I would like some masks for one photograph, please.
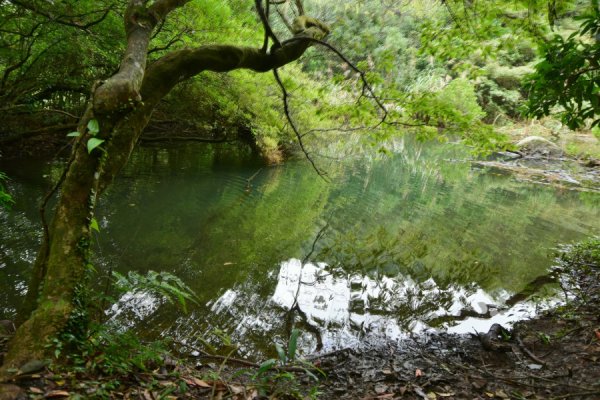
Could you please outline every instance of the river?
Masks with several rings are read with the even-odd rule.
[[[493,322],[504,323],[533,314],[539,305],[556,297],[556,287],[542,287],[526,302],[506,306],[505,302],[551,268],[556,247],[600,232],[600,194],[574,191],[519,181],[513,177],[473,167],[462,149],[454,145],[423,145],[404,138],[392,146],[392,155],[347,154],[338,159],[318,158],[321,167],[328,172],[329,183],[319,177],[305,160],[291,161],[279,166],[265,166],[249,149],[235,145],[186,144],[177,146],[139,147],[124,171],[100,201],[97,216],[101,232],[94,235],[96,276],[93,280],[95,288],[103,292],[110,271],[147,273],[164,271],[176,275],[197,294],[197,304],[188,302],[188,313],[157,296],[140,290],[116,295],[115,304],[106,304],[106,317],[119,329],[134,329],[149,338],[167,337],[196,346],[208,343],[218,347],[225,336],[241,347],[240,352],[250,357],[274,353],[274,342],[284,343],[292,325],[303,331],[300,339],[302,351],[331,350],[374,338],[397,339],[412,333],[440,327],[456,333],[483,330]],[[26,290],[26,278],[40,241],[37,203],[60,171],[60,163],[40,160],[25,160],[0,166],[13,180],[8,184],[16,203],[11,211],[0,210],[0,319],[11,319]]]

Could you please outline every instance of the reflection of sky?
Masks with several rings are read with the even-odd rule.
[[[300,260],[292,259],[281,264],[276,287],[270,301],[274,307],[288,311],[296,305],[306,317],[306,323],[321,332],[324,351],[356,344],[366,336],[382,337],[393,340],[402,338],[412,333],[418,333],[432,328],[427,322],[448,315],[459,316],[462,310],[467,309],[483,314],[489,312],[490,318],[469,317],[445,325],[448,331],[454,333],[465,333],[477,331],[487,331],[494,322],[506,325],[534,314],[537,306],[531,303],[519,304],[511,309],[502,309],[499,305],[510,296],[506,293],[495,299],[481,289],[475,288],[453,287],[442,289],[432,279],[419,283],[409,278],[395,279],[384,277],[377,279],[356,275],[338,275],[323,263],[303,265]],[[251,331],[267,333],[277,325],[284,325],[284,320],[273,318],[273,313],[266,309],[264,314],[247,314],[235,315],[237,310],[248,311],[247,304],[251,301],[244,286],[226,291],[211,307],[212,313],[233,316],[238,322],[234,330],[239,338]],[[309,339],[307,344],[313,344],[306,351],[314,350],[315,341]]]
[[[123,294],[116,303],[111,306],[106,312],[110,322],[120,330],[126,330],[133,327],[139,322],[152,315],[159,307],[164,302],[155,296],[145,291],[130,291]]]

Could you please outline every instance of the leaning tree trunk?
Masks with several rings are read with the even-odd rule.
[[[33,359],[41,360],[49,356],[48,339],[57,336],[69,326],[69,322],[76,322],[75,316],[87,266],[90,241],[90,224],[94,214],[97,197],[111,182],[127,161],[148,121],[155,106],[176,84],[206,70],[224,72],[242,68],[263,72],[282,66],[299,58],[311,43],[303,38],[320,39],[328,33],[328,27],[315,20],[301,16],[297,25],[301,26],[295,37],[268,52],[257,49],[224,45],[214,45],[176,51],[164,56],[146,69],[146,55],[152,31],[155,25],[173,9],[184,4],[187,0],[166,0],[154,2],[152,7],[146,9],[141,0],[131,0],[125,18],[128,46],[119,72],[98,87],[94,92],[87,111],[79,125],[80,136],[76,142],[49,231],[49,240],[42,246],[35,264],[29,298],[33,305],[27,320],[20,326],[11,342],[0,373],[7,374],[7,370],[18,367]],[[106,140],[103,144],[89,153],[85,145],[90,136],[85,127],[92,117],[99,122],[100,130],[96,137]]]

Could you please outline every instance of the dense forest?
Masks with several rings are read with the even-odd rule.
[[[546,250],[574,240],[588,240],[565,251],[567,262],[597,268],[600,165],[600,9],[599,0],[280,0],[0,0],[0,220],[4,226],[0,235],[0,317],[5,318],[0,376],[9,383],[39,370],[111,376],[113,387],[97,391],[98,397],[115,398],[120,387],[113,377],[165,368],[166,350],[155,341],[147,349],[140,331],[115,328],[106,310],[121,304],[116,292],[149,292],[184,313],[201,304],[216,307],[228,291],[223,267],[246,308],[228,305],[234,318],[264,318],[251,294],[269,290],[258,284],[282,259],[300,259],[328,283],[348,287],[349,312],[380,307],[382,315],[404,315],[394,329],[409,331],[425,320],[430,326],[473,316],[490,316],[489,311],[458,313],[454,305],[484,292],[502,297],[510,307],[559,275],[548,274]],[[298,290],[292,303],[280,307],[297,312],[283,334],[264,328],[279,356],[259,365],[248,385],[273,398],[302,398],[298,370],[315,378],[310,365],[294,364],[299,340],[307,351],[321,351],[330,325],[301,307]],[[265,355],[231,343],[241,339],[241,330],[226,332],[210,320],[213,329],[201,343],[209,348],[220,342],[222,366],[237,355]],[[44,191],[30,193],[16,165],[24,165],[43,159]],[[243,195],[228,192],[229,167],[242,171]],[[171,213],[150,197],[157,190],[182,208]],[[36,256],[13,257],[20,240],[29,241]],[[8,278],[10,267],[28,278],[25,291]],[[185,253],[204,270],[194,273],[176,257]],[[203,290],[195,273],[210,278],[219,291]],[[291,279],[294,262],[283,263],[278,275]],[[351,291],[360,284],[365,298],[356,303]],[[561,221],[560,231],[549,234],[548,220]],[[145,260],[142,268],[112,267],[121,264]],[[293,390],[274,390],[275,383],[293,382]],[[516,239],[525,235],[536,237],[538,247]],[[218,398],[214,376],[206,398]],[[122,180],[140,176],[148,180],[123,185]],[[135,230],[116,230],[113,220]],[[184,175],[189,179],[181,188],[173,186]],[[209,164],[212,178],[202,180]],[[297,287],[307,275],[299,271]],[[600,390],[587,385],[585,394]],[[207,272],[206,264],[222,267]],[[312,171],[304,175],[296,164]],[[200,382],[186,384],[202,389]],[[29,211],[39,207],[34,219]]]

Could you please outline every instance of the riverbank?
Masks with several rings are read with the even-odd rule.
[[[560,189],[569,190],[595,192],[600,192],[600,139],[591,131],[583,131],[573,132],[562,126],[558,121],[551,119],[546,119],[539,121],[532,121],[528,123],[521,123],[499,128],[498,130],[508,135],[513,145],[513,150],[497,153],[487,159],[473,161],[474,168],[482,169],[495,174],[510,174],[517,180],[552,186]]]
[[[512,328],[495,326],[488,332],[478,332],[465,336],[439,333],[420,335],[408,340],[375,344],[365,343],[359,348],[348,348],[331,353],[308,356],[304,362],[280,366],[273,361],[260,364],[235,358],[201,353],[194,357],[185,357],[181,354],[163,355],[155,362],[117,374],[90,374],[94,367],[79,368],[50,366],[40,363],[24,367],[14,379],[0,386],[0,399],[87,398],[184,399],[281,399],[300,398],[347,399],[595,399],[600,397],[600,316],[597,306],[600,302],[600,237],[565,249],[557,260],[559,265],[555,271],[566,297],[562,305],[533,319],[519,322]],[[1,344],[5,344],[12,327],[4,323]]]

